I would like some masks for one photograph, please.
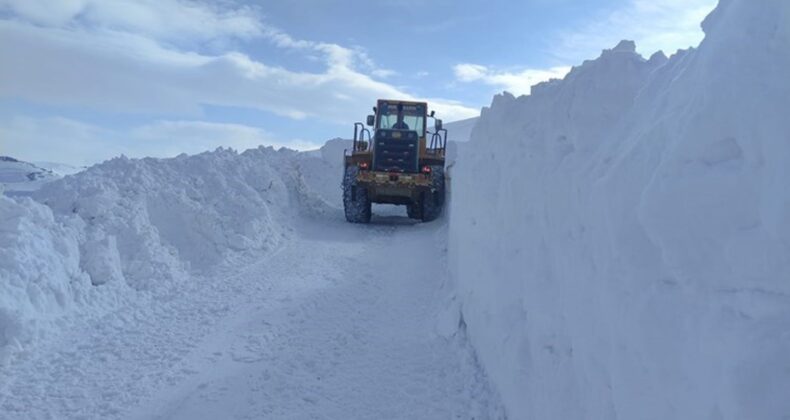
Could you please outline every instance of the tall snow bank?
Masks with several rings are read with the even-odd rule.
[[[195,273],[205,272],[235,256],[269,252],[288,236],[298,218],[328,211],[332,208],[320,196],[322,186],[306,181],[317,176],[301,172],[313,159],[294,151],[259,148],[240,153],[224,149],[192,156],[183,155],[172,159],[138,159],[116,158],[77,174],[48,184],[28,198],[0,198],[0,352],[8,354],[33,342],[65,320],[68,314],[95,315],[139,293],[160,294],[177,289]]]
[[[644,61],[628,41],[573,70],[564,80],[540,85],[527,97],[498,96],[482,114],[469,146],[456,165],[450,227],[452,264],[465,325],[512,418],[703,418],[707,419],[780,418],[790,412],[790,333],[790,189],[787,184],[790,161],[790,120],[784,115],[790,106],[790,3],[782,0],[724,0],[705,22],[706,39],[697,50],[683,51],[668,60],[661,54]]]
[[[152,282],[177,279],[190,269],[205,269],[222,261],[229,252],[276,246],[282,233],[275,230],[273,208],[286,210],[291,204],[284,178],[280,172],[278,152],[268,149],[254,149],[240,155],[233,151],[220,149],[214,152],[163,160],[117,158],[91,168],[85,172],[44,187],[35,197],[52,208],[56,214],[77,214],[86,224],[86,238],[83,248],[90,247],[93,251],[85,255],[105,254],[110,260],[116,251],[121,257],[122,271],[127,282],[136,289],[149,288]],[[107,279],[95,278],[93,283],[103,283]]]

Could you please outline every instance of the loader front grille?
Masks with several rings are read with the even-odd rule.
[[[398,172],[419,172],[419,140],[416,131],[378,129],[375,134],[373,170],[377,171]]]

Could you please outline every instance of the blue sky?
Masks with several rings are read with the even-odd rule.
[[[182,152],[194,153],[222,146],[244,149],[262,144],[307,149],[320,145],[329,138],[349,136],[353,122],[363,120],[377,97],[398,97],[428,100],[445,122],[472,117],[500,91],[528,95],[531,84],[566,74],[570,67],[596,56],[622,39],[633,39],[646,56],[660,49],[668,53],[699,44],[703,36],[698,24],[715,5],[715,0],[536,0],[436,1],[398,0],[370,2],[351,0],[184,1],[180,0],[0,0],[0,133],[0,153],[27,160],[90,164],[116,155],[170,157]]]

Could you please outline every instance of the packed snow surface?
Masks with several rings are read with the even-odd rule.
[[[304,222],[297,238],[242,269],[228,268],[207,277],[195,277],[176,294],[143,302],[126,304],[100,318],[83,323],[45,348],[32,351],[2,373],[15,379],[5,384],[0,402],[4,419],[68,418],[191,419],[244,418],[306,419],[317,418],[495,418],[499,415],[470,349],[466,346],[462,329],[442,327],[436,320],[444,298],[442,286],[445,276],[441,263],[443,248],[435,245],[441,226],[396,225],[402,218],[374,220],[375,225],[350,229],[339,212],[319,222]],[[415,262],[407,266],[389,264],[391,257]],[[407,243],[430,243],[431,247],[406,247]]]
[[[483,113],[455,169],[450,227],[451,266],[456,280],[457,299],[471,339],[511,418],[669,419],[783,419],[790,413],[790,189],[787,181],[790,170],[790,78],[790,2],[783,0],[726,0],[703,23],[707,37],[698,49],[680,52],[669,59],[659,53],[647,61],[635,53],[634,43],[625,42],[576,68],[565,79],[536,86],[531,96],[499,95]]]
[[[264,418],[502,418],[501,409],[465,337],[457,312],[447,308],[446,228],[443,224],[417,225],[393,210],[376,209],[393,215],[375,218],[370,226],[346,225],[339,202],[343,151],[348,141],[334,140],[316,154],[261,148],[239,153],[225,149],[170,159],[114,159],[44,186],[30,196],[0,198],[0,419],[91,418],[171,419]]]

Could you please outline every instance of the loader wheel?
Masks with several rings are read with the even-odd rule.
[[[441,214],[443,209],[445,198],[445,184],[444,167],[438,165],[434,166],[431,166],[432,186],[432,191],[422,193],[421,204],[422,211],[421,218],[423,222],[429,222],[438,218]]]
[[[422,220],[422,205],[421,201],[418,201],[407,205],[407,214],[409,218],[413,219]]]
[[[359,169],[355,166],[346,166],[343,184],[343,199],[345,216],[348,222],[355,223],[369,223],[371,219],[371,202],[366,188],[358,186],[357,181],[357,176]]]

